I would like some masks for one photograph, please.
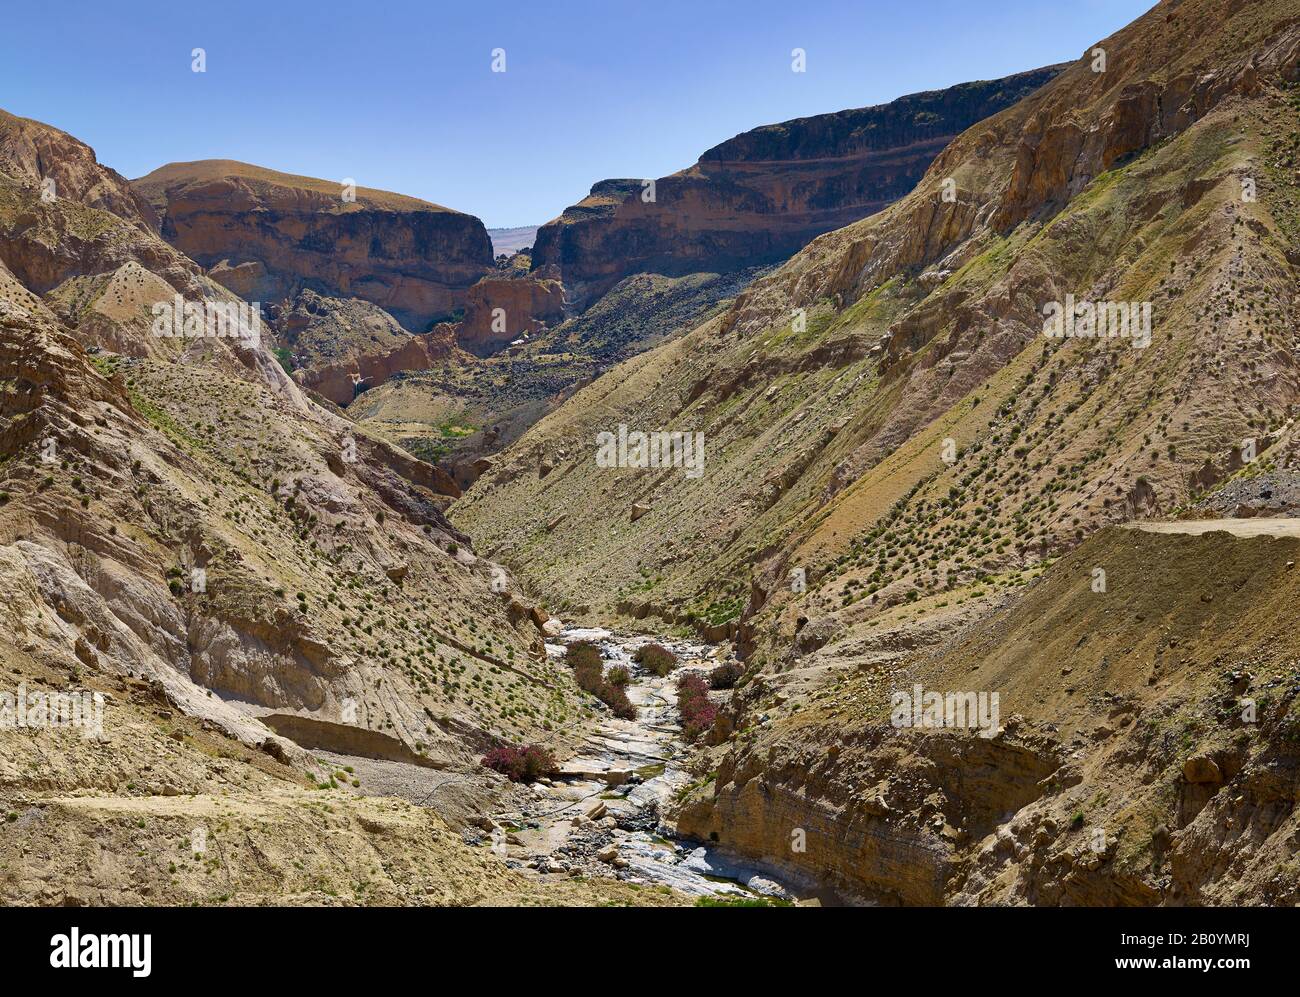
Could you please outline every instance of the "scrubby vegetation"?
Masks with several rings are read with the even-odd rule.
[[[606,674],[606,681],[613,685],[621,688],[627,686],[631,680],[631,675],[629,671],[625,666],[620,665],[610,668]]]
[[[660,677],[667,676],[678,664],[678,657],[671,651],[656,643],[647,643],[638,649],[634,655],[634,661],[644,666],[647,670]]]
[[[718,711],[708,698],[708,685],[702,677],[695,673],[688,673],[679,677],[677,682],[678,708],[682,719],[684,736],[689,741],[694,741],[712,726]]]
[[[532,744],[524,746],[505,746],[492,749],[482,760],[482,765],[505,775],[513,782],[531,783],[544,776],[550,776],[558,771],[558,764],[549,750],[539,745]]]
[[[576,682],[579,687],[595,696],[608,706],[615,716],[625,719],[635,719],[636,710],[627,697],[624,687],[630,677],[625,668],[618,666],[612,669],[608,678],[604,672],[600,651],[595,645],[581,640],[569,646],[566,651],[566,661],[573,670]]]

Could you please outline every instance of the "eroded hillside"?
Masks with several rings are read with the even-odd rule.
[[[435,813],[411,808],[448,782],[437,809],[459,826],[483,812],[503,781],[478,765],[485,747],[572,727],[592,706],[568,675],[546,662],[536,613],[502,568],[480,558],[440,511],[457,488],[446,474],[310,402],[257,336],[260,316],[153,233],[136,213],[115,214],[127,189],[98,167],[90,150],[47,126],[22,121],[4,133],[4,147],[61,142],[83,159],[75,182],[56,183],[53,196],[20,154],[6,158],[0,190],[0,580],[5,593],[0,650],[10,714],[14,695],[49,696],[72,689],[106,696],[101,731],[25,729],[6,714],[0,806],[23,835],[7,837],[2,879],[7,902],[243,901],[458,902],[542,895],[468,850]],[[183,842],[195,823],[239,840],[193,869]],[[167,319],[176,299],[239,315],[238,323],[183,326]],[[336,865],[313,870],[295,849],[312,840]],[[121,846],[100,859],[105,832]],[[146,862],[128,856],[163,842]]]
[[[1235,539],[1208,528],[1188,537],[1133,533],[1119,524],[1221,514],[1294,514],[1300,242],[1300,14],[1291,3],[1166,2],[1090,50],[1039,91],[953,140],[910,195],[870,218],[824,236],[745,292],[726,313],[597,380],[530,431],[453,508],[455,522],[514,566],[554,613],[735,639],[748,669],[697,759],[698,782],[681,801],[680,829],[791,873],[830,877],[868,901],[916,903],[1294,903],[1294,666],[1284,633],[1294,539]],[[968,730],[899,731],[888,717],[892,694],[922,688],[1000,692],[1003,724],[989,738]],[[597,433],[702,432],[704,470],[598,466]],[[1123,335],[1052,337],[1048,317],[1077,302],[1131,307]],[[1260,710],[1244,721],[1242,698]]]
[[[886,604],[993,573],[1031,568],[1105,523],[1179,508],[1240,466],[1242,440],[1253,439],[1260,456],[1286,427],[1295,398],[1296,53],[1300,32],[1286,5],[1187,4],[1163,5],[1100,45],[1109,53],[1109,70],[1094,74],[1087,58],[1013,108],[974,127],[944,151],[913,194],[877,215],[822,238],[746,292],[725,315],[599,379],[522,439],[457,507],[457,520],[489,549],[508,550],[549,602],[608,615],[616,610],[717,623],[789,606],[780,627],[786,641],[797,617],[841,612],[862,618]],[[595,434],[628,429],[703,431],[708,469],[699,479],[668,470],[600,469],[594,462]],[[1081,300],[1150,302],[1153,328],[1150,346],[1135,349],[1132,340],[1048,339],[1042,309],[1069,294]],[[795,609],[786,577],[801,567],[811,583]],[[1087,122],[1088,149],[1068,145],[1078,120]],[[957,200],[943,200],[944,180],[956,179]],[[1252,180],[1259,196],[1243,200],[1244,179]],[[1174,45],[1169,24],[1189,25]]]

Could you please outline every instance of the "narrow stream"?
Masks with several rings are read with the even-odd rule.
[[[557,778],[519,789],[517,810],[496,816],[501,827],[493,836],[493,848],[513,867],[547,874],[613,877],[650,886],[663,885],[696,897],[797,899],[798,893],[768,873],[721,854],[716,848],[680,839],[660,817],[674,797],[692,781],[683,767],[688,756],[676,707],[675,681],[683,669],[706,670],[716,664],[709,646],[678,641],[656,640],[676,653],[682,665],[667,677],[654,676],[633,662],[633,653],[647,638],[617,636],[604,629],[568,629],[547,645],[548,656],[562,658],[568,644],[586,640],[600,647],[607,668],[622,664],[634,676],[626,691],[638,714],[634,721],[607,717],[591,732],[576,755],[563,763]]]

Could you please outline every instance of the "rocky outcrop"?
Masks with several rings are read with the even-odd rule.
[[[424,767],[447,768],[446,761],[428,758],[414,751],[402,741],[383,732],[303,715],[286,713],[271,713],[260,718],[268,727],[302,747],[336,752],[341,754],[400,762]]]
[[[1061,67],[1049,67],[993,81],[979,82],[903,97],[888,104],[793,120],[748,131],[707,151],[693,167],[654,182],[653,192],[639,179],[604,180],[594,185],[589,196],[538,230],[533,252],[534,267],[557,266],[573,302],[584,307],[631,272],[665,273],[720,272],[787,258],[816,236],[863,218],[908,193],[952,137],[1033,92],[1060,72]]]
[[[162,236],[242,296],[264,301],[280,300],[307,286],[329,296],[362,298],[387,310],[409,329],[420,331],[462,306],[467,288],[493,267],[491,245],[480,219],[417,199],[378,190],[356,188],[354,200],[346,200],[340,183],[289,175],[225,159],[169,164],[131,183],[133,188],[159,214]]]
[[[564,320],[564,293],[561,284],[553,279],[485,277],[468,291],[464,320],[457,327],[457,342],[463,349],[480,356],[486,356],[515,341]]]
[[[725,706],[726,729],[746,732],[702,754],[695,767],[711,778],[681,798],[677,829],[753,861],[811,876],[876,903],[1088,905],[1293,904],[1298,885],[1282,869],[1293,860],[1298,774],[1294,730],[1293,644],[1278,641],[1273,622],[1298,585],[1291,520],[1277,520],[1277,536],[1240,537],[1214,530],[1183,535],[1119,529],[1097,535],[1000,608],[909,653],[915,625],[826,645],[813,656],[819,671],[834,662],[846,667],[843,678],[806,695],[813,669],[757,674]],[[929,690],[984,689],[1000,698],[999,713],[984,727],[897,722],[896,697],[919,686]],[[1078,583],[1096,563],[1141,582],[1096,592]],[[875,653],[884,645],[899,648],[891,658]]]
[[[399,346],[381,353],[361,354],[333,363],[322,364],[296,370],[293,376],[298,383],[338,405],[347,406],[361,391],[382,383],[398,372],[429,369],[435,361],[451,356],[455,349],[454,326],[443,323],[427,334],[410,336]]]
[[[156,225],[157,219],[149,205],[137,195],[127,180],[112,170],[99,164],[91,147],[56,128],[0,110],[0,172],[13,176],[24,175],[39,181],[49,181],[47,198],[63,198],[106,211],[144,227]]]
[[[296,297],[267,308],[276,343],[294,367],[316,367],[322,364],[340,364],[364,354],[382,354],[404,346],[410,336],[392,316],[377,306],[357,298],[341,299],[325,297],[304,289]]]
[[[713,841],[728,851],[798,877],[799,872],[879,904],[942,905],[959,860],[959,845],[996,828],[994,817],[1017,810],[1041,796],[1040,782],[1050,776],[1059,763],[1048,753],[1041,754],[1022,744],[952,736],[916,737],[909,743],[888,743],[888,735],[875,730],[828,754],[825,740],[763,748],[781,762],[769,769],[760,754],[724,757],[710,795],[688,800],[679,814],[678,830],[698,840]]]

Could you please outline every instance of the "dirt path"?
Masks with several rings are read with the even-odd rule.
[[[1126,528],[1156,533],[1198,535],[1215,531],[1224,531],[1238,537],[1272,536],[1277,537],[1300,537],[1300,518],[1276,517],[1261,517],[1257,518],[1189,520],[1161,522],[1141,521],[1124,524]]]

